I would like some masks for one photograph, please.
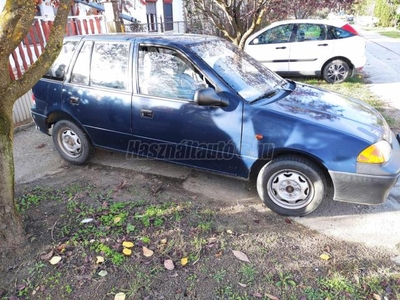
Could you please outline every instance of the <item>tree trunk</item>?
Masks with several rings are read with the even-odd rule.
[[[13,249],[25,242],[25,234],[20,216],[16,210],[14,195],[14,171],[13,148],[12,104],[7,107],[0,105],[0,249],[2,250]]]

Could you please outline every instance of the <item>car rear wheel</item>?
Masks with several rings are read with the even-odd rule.
[[[257,190],[260,197],[267,207],[278,214],[288,216],[304,216],[314,211],[321,203],[326,198],[328,189],[325,175],[317,165],[308,160],[297,156],[290,155],[279,157],[269,162],[260,170],[257,180]]]
[[[346,80],[350,75],[351,74],[349,65],[344,61],[339,59],[336,59],[331,61],[324,67],[323,72],[323,78],[326,82],[331,83],[340,83]]]
[[[76,125],[72,121],[63,120],[56,123],[53,128],[53,140],[56,149],[63,158],[64,159],[73,164],[81,164],[85,163],[88,159],[92,151],[92,147],[88,138],[86,134]]]

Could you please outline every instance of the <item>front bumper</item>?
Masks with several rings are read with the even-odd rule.
[[[334,187],[334,200],[339,201],[364,204],[379,204],[384,202],[388,195],[391,189],[397,182],[400,176],[400,136],[398,133],[397,140],[393,139],[393,149],[391,159],[386,163],[381,165],[365,164],[357,168],[359,173],[348,173],[332,171],[329,171]],[[364,173],[368,170],[368,174]]]

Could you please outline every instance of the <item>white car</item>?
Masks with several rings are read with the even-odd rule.
[[[342,82],[352,75],[363,68],[366,62],[365,51],[366,42],[352,26],[343,20],[324,20],[298,19],[276,22],[250,36],[247,40],[244,48],[246,52],[272,70],[284,76],[302,75],[311,76],[320,76],[330,83],[338,83]]]

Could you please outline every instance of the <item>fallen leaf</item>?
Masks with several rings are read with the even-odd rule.
[[[238,283],[240,286],[245,288],[246,286],[247,288],[247,285],[239,282]]]
[[[250,262],[250,261],[247,256],[247,255],[240,251],[234,250],[232,250],[232,252],[236,258],[242,261],[246,262]]]
[[[154,252],[146,247],[143,246],[143,255],[146,257],[151,257],[154,253]]]
[[[174,264],[172,260],[169,259],[164,261],[164,265],[167,270],[173,270],[175,268]]]
[[[167,244],[167,239],[163,239],[159,242],[162,244]]]
[[[92,218],[87,218],[83,219],[80,223],[85,224],[85,223],[89,223],[95,220]]]
[[[100,256],[97,256],[96,259],[96,264],[100,264],[104,262],[104,257]]]
[[[233,234],[232,230],[227,230],[226,232],[229,234]]]
[[[285,218],[285,222],[288,224],[292,224],[292,220],[288,218]]]
[[[116,224],[121,221],[121,217],[118,216],[114,218],[114,224]]]
[[[219,240],[215,237],[210,237],[212,238],[208,238],[208,240],[207,240],[209,244],[217,242]]]
[[[277,298],[277,297],[267,293],[265,293],[265,296],[272,300],[279,300],[279,298]]]
[[[381,300],[381,299],[380,295],[376,294],[373,294],[373,299],[376,300]]]
[[[263,298],[263,296],[258,292],[256,292],[252,294],[254,297],[259,298]]]
[[[124,189],[125,188],[127,183],[125,179],[117,186],[117,189]]]
[[[36,147],[36,149],[40,149],[44,147],[45,147],[46,144],[44,143],[41,144]]]
[[[103,270],[99,272],[98,275],[102,277],[104,277],[109,273],[107,271]]]
[[[51,261],[49,261],[51,265],[55,265],[59,263],[61,261],[61,257],[59,256],[54,256],[49,260]]]
[[[132,254],[132,250],[128,248],[123,248],[123,251],[122,251],[124,255],[129,256]]]
[[[66,245],[64,244],[60,244],[62,245],[57,246],[57,250],[60,252],[64,252],[66,248]]]
[[[52,249],[49,253],[45,254],[40,257],[42,260],[50,260],[54,253],[54,252]]]
[[[320,258],[324,260],[328,260],[332,257],[328,254],[326,253],[324,253],[320,255]]]
[[[120,292],[116,294],[114,298],[114,300],[125,300],[126,296],[126,294],[121,292]]]
[[[123,247],[128,248],[132,248],[134,246],[133,242],[128,241],[124,241],[122,244]]]
[[[219,251],[214,255],[218,258],[220,258],[223,252],[221,249],[220,251]]]
[[[189,258],[185,257],[181,259],[181,265],[183,266],[187,265],[188,261],[188,259]]]

